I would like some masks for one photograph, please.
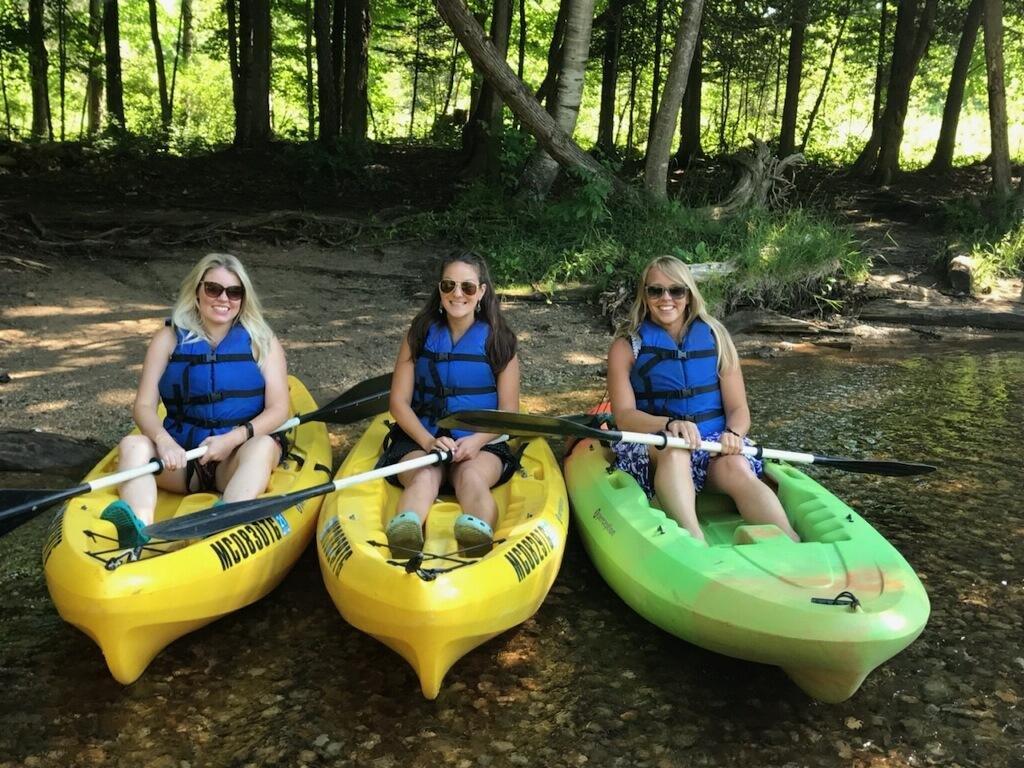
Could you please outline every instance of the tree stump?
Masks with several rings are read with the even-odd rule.
[[[727,158],[738,167],[739,179],[727,197],[717,204],[700,209],[714,219],[731,216],[749,207],[779,207],[796,186],[786,173],[788,169],[804,163],[804,156],[799,152],[780,159],[773,154],[765,141],[750,135],[754,149],[743,149]]]

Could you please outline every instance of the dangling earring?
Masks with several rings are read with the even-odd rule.
[[[481,304],[478,302],[475,306],[474,313],[479,314],[481,310]]]
[[[442,316],[444,315],[444,311],[443,306],[439,306],[438,309],[438,314]]]

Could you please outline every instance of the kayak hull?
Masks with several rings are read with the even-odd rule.
[[[129,561],[129,551],[118,547],[115,526],[98,518],[103,509],[118,496],[114,487],[74,498],[58,512],[51,523],[43,550],[44,575],[53,603],[64,620],[80,629],[101,648],[113,678],[126,685],[135,681],[161,650],[178,638],[265,596],[281,581],[300,556],[312,537],[322,497],[310,499],[277,515],[184,544],[153,540],[142,550],[139,560]],[[326,481],[330,475],[331,449],[325,424],[310,422],[289,431],[289,457],[273,472],[266,494],[273,495],[295,491]],[[213,505],[219,496],[205,492],[182,496],[159,491],[156,521],[195,512]],[[316,410],[315,402],[298,379],[289,377],[292,412],[301,413]],[[116,447],[85,477],[86,481],[117,471]]]
[[[565,462],[565,473],[577,527],[592,561],[608,584],[633,610],[669,633],[707,649],[738,658],[779,666],[809,695],[824,702],[841,702],[854,694],[870,671],[907,647],[923,632],[930,610],[927,594],[913,570],[889,543],[859,515],[811,478],[788,465],[766,463],[766,472],[802,541],[793,543],[776,525],[745,525],[728,498],[710,492],[699,495],[698,512],[709,546],[704,547],[648,500],[636,481],[621,470],[609,471],[611,451],[588,439],[578,444]]]

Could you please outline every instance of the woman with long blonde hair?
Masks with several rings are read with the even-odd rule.
[[[751,424],[744,383],[735,347],[725,327],[707,312],[706,305],[689,269],[675,257],[663,256],[651,260],[642,270],[629,317],[610,347],[608,359],[608,388],[616,424],[620,429],[641,432],[663,432],[697,446],[703,440],[721,442],[722,453],[713,457],[703,450],[657,449],[635,444],[616,444],[615,466],[632,475],[650,497],[656,493],[665,512],[696,539],[705,541],[696,513],[696,496],[706,485],[731,496],[746,522],[775,524],[794,540],[799,540],[774,492],[758,478],[764,473],[761,461],[741,455]]]
[[[162,472],[130,480],[120,487],[120,497],[100,515],[117,526],[120,546],[133,547],[146,543],[142,528],[153,521],[158,487],[180,494],[203,491],[222,492],[224,502],[252,499],[264,490],[283,452],[283,439],[270,433],[287,420],[289,399],[284,351],[264,319],[260,303],[244,265],[233,255],[215,253],[204,256],[184,279],[171,317],[151,341],[145,357],[132,415],[141,433],[127,436],[119,444],[119,470],[142,466],[157,458],[164,464]],[[203,444],[209,448],[201,458],[186,461],[185,452]],[[167,414],[161,420],[157,408],[162,401]]]

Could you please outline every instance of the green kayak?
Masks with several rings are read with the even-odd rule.
[[[712,651],[747,660],[780,666],[808,695],[825,702],[836,703],[851,697],[872,670],[907,647],[923,630],[930,612],[929,598],[912,568],[887,540],[853,510],[805,474],[788,465],[765,462],[765,468],[802,542],[793,542],[774,525],[745,525],[727,496],[703,492],[698,498],[698,513],[709,547],[700,544],[649,501],[632,476],[610,468],[611,451],[592,440],[583,440],[565,459],[565,476],[578,528],[590,557],[606,582],[635,611],[667,632]]]

